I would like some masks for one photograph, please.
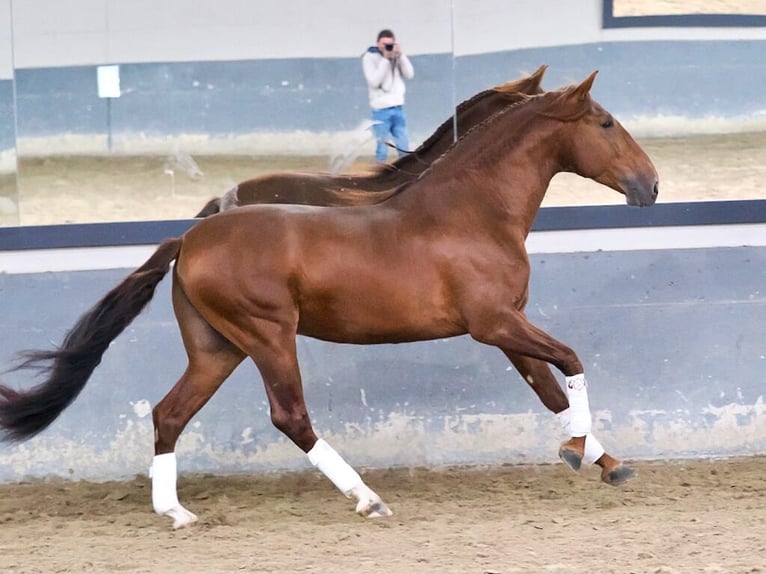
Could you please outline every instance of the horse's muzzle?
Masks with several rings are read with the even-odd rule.
[[[659,193],[659,183],[656,179],[652,182],[647,182],[636,180],[629,182],[626,188],[626,200],[628,205],[642,207],[646,207],[651,206],[655,203]]]

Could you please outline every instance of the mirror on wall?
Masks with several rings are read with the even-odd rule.
[[[210,200],[243,181],[267,172],[290,170],[365,172],[375,168],[371,110],[362,67],[362,55],[377,42],[378,31],[389,27],[415,68],[415,78],[407,81],[405,108],[410,148],[417,146],[453,113],[450,0],[434,0],[419,4],[393,0],[383,12],[375,2],[339,3],[330,11],[320,3],[301,1],[289,11],[273,3],[236,3],[237,10],[223,11],[217,3],[202,3],[193,11],[174,12],[170,7],[178,2],[142,3],[140,11],[132,3],[96,2],[53,3],[48,0],[27,0],[15,4],[17,93],[21,191],[24,225],[192,218]],[[386,161],[393,161],[398,153],[390,149]]]
[[[384,14],[372,1],[355,2],[295,0],[287,6],[272,2],[203,1],[189,11],[177,0],[138,4],[105,0],[0,0],[0,225],[29,225],[192,218],[211,198],[219,197],[237,184],[264,173],[284,170],[366,172],[375,169],[371,109],[360,60],[382,29],[391,28],[415,67],[415,77],[407,82],[406,109],[410,149],[424,142],[453,112],[454,107],[478,93],[548,65],[542,88],[555,90],[600,69],[593,93],[635,134],[660,169],[664,202],[761,198],[760,182],[766,175],[761,159],[766,143],[762,98],[766,65],[761,55],[766,41],[765,0],[704,1],[706,14],[747,17],[749,28],[731,27],[718,18],[714,42],[707,28],[677,28],[693,22],[696,3],[625,0],[548,0],[538,3],[460,0],[390,1]],[[555,179],[543,205],[616,204],[624,200],[603,186],[566,174]],[[641,23],[664,22],[657,27],[641,27]]]
[[[12,6],[10,0],[1,0],[0,5],[0,226],[18,225],[19,221],[19,202],[17,180],[16,130],[14,71],[13,66],[13,45]]]

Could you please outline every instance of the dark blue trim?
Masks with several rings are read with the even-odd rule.
[[[766,200],[738,200],[732,201],[698,202],[658,204],[650,208],[632,208],[625,205],[562,207],[548,207],[540,210],[534,223],[533,230],[540,231],[584,229],[607,229],[637,227],[648,227],[766,223]]]
[[[602,28],[653,27],[766,27],[766,15],[744,14],[691,14],[669,15],[633,16],[615,17],[613,10],[613,0],[603,0]]]
[[[11,227],[0,228],[0,252],[18,250],[83,247],[122,246],[156,244],[165,239],[180,236],[196,222],[193,220],[175,220],[171,221],[151,221],[33,226]]]
[[[766,223],[766,200],[742,200],[738,201],[726,201],[660,204],[650,208],[639,209],[620,205],[604,206],[548,207],[540,209],[532,229],[538,231],[589,229],[612,229],[619,228]],[[179,236],[194,224],[197,220],[175,220],[171,221],[153,221],[17,227],[0,228],[0,252],[33,249],[144,245],[158,243],[165,239]]]

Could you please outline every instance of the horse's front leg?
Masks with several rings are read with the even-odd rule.
[[[556,413],[571,438],[560,449],[559,455],[571,468],[578,470],[582,463],[601,463],[603,481],[613,485],[621,484],[633,477],[635,473],[607,454],[591,431],[592,421],[583,366],[579,358],[573,350],[530,323],[522,311],[516,308],[498,312],[496,307],[491,314],[485,307],[469,319],[469,334],[478,341],[498,347],[510,358],[523,368],[522,374],[528,382],[530,375],[540,389],[533,387],[546,405]],[[551,363],[565,375],[565,397],[549,369],[540,367],[539,362]]]
[[[601,467],[601,479],[611,485],[619,485],[632,477],[632,473],[627,476],[626,469],[619,460],[604,452],[593,461],[593,457],[598,455],[600,449],[596,445],[593,435],[589,433],[592,438],[588,440],[586,435],[574,437],[571,427],[571,415],[569,399],[547,364],[541,360],[519,355],[504,349],[505,354],[546,407],[557,416],[564,430],[570,438],[560,446],[559,455],[566,464],[576,471],[580,468],[582,463],[594,462]],[[586,444],[589,448],[586,455]]]

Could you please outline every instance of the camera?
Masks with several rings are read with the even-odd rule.
[[[387,43],[383,45],[386,51],[393,51],[395,44],[391,43]]]

